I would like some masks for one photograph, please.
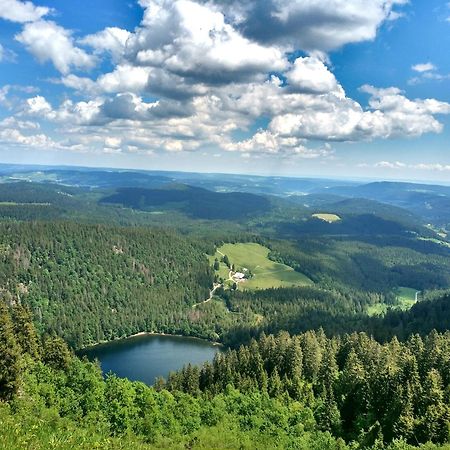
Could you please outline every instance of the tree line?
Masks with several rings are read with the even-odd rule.
[[[94,448],[147,450],[159,448],[187,449],[224,448],[248,449],[413,450],[420,442],[428,442],[422,449],[444,450],[449,438],[449,388],[450,334],[433,332],[423,338],[413,336],[403,344],[395,339],[382,346],[362,332],[328,340],[322,332],[309,332],[297,336],[281,333],[276,336],[264,335],[257,341],[220,355],[211,363],[199,368],[189,366],[177,374],[173,374],[167,383],[160,381],[153,387],[111,375],[103,379],[99,365],[75,357],[62,339],[53,335],[40,335],[34,327],[31,312],[20,304],[10,307],[0,302],[0,404],[1,448],[11,450],[27,448],[90,449]]]

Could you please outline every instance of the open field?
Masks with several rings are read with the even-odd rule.
[[[322,213],[316,213],[318,214],[313,214],[312,217],[317,218],[321,220],[325,221],[329,223],[333,223],[341,220],[341,219],[338,215],[334,214]]]
[[[446,241],[441,240],[434,238],[430,238],[420,237],[417,239],[424,241],[432,242],[439,245],[450,248],[450,243]]]
[[[35,202],[23,203],[15,202],[3,201],[5,202],[0,202],[0,206],[50,206],[51,204],[47,202],[48,203],[39,202]]]
[[[418,292],[416,289],[407,287],[400,287],[396,289],[396,293],[398,304],[392,308],[396,309],[407,310],[411,308],[416,302],[416,293]],[[386,313],[389,306],[383,303],[378,303],[380,304],[373,305],[368,308],[368,314],[373,316],[374,315],[382,315]]]
[[[411,308],[416,302],[416,296],[417,290],[413,288],[403,287],[399,287],[397,290],[397,297],[399,301],[399,306],[402,310],[406,310]]]
[[[226,244],[219,248],[215,256],[210,258],[212,264],[216,256],[219,260],[223,255],[227,255],[231,263],[234,264],[237,271],[241,271],[245,268],[249,270],[254,276],[250,279],[239,283],[239,288],[244,289],[266,289],[274,287],[286,287],[311,285],[312,281],[303,274],[295,271],[289,266],[271,261],[268,257],[269,249],[256,243],[241,243],[237,244]],[[228,278],[228,268],[221,262],[219,272],[219,276],[225,279]]]

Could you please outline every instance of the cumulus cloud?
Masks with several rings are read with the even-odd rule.
[[[292,155],[304,158],[330,157],[333,151],[329,143],[335,141],[356,141],[418,136],[425,133],[443,131],[438,115],[450,113],[450,104],[432,99],[409,99],[397,88],[379,89],[366,85],[361,90],[369,96],[367,106],[350,98],[334,75],[330,61],[325,53],[349,43],[373,39],[382,22],[397,19],[406,0],[273,0],[240,2],[229,0],[139,0],[145,11],[141,24],[132,32],[111,26],[77,40],[70,32],[51,21],[39,19],[26,24],[16,39],[41,61],[51,61],[62,75],[57,82],[75,91],[81,100],[67,99],[55,106],[42,96],[36,95],[25,102],[19,114],[22,121],[46,120],[58,124],[58,130],[64,137],[57,145],[76,150],[94,148],[109,152],[125,152],[190,151],[212,147],[247,155],[267,154]],[[100,57],[111,58],[112,70],[92,77],[74,70],[89,70]],[[430,62],[412,66],[420,77],[438,73]],[[286,56],[291,49],[304,51],[293,61]],[[261,124],[262,117],[267,125],[255,132],[251,131]],[[247,138],[234,140],[236,130]]]
[[[26,102],[27,109],[27,113],[31,115],[35,115],[39,116],[46,115],[51,112],[52,112],[52,108],[45,98],[41,96],[35,96],[35,97],[27,99]]]
[[[6,20],[19,23],[24,23],[36,21],[47,15],[51,11],[49,7],[35,6],[31,1],[7,0],[0,0],[0,19]]]
[[[293,137],[283,137],[278,134],[275,134],[267,130],[258,130],[251,138],[236,142],[226,141],[222,142],[220,146],[227,151],[236,151],[249,156],[256,153],[275,154],[282,153],[291,156],[297,156],[302,158],[311,159],[328,156],[333,153],[332,147],[327,144],[320,148],[313,149],[306,146],[304,140]]]
[[[15,36],[16,40],[23,44],[27,49],[31,53],[41,62],[51,61],[57,69],[64,74],[68,74],[72,68],[79,69],[87,69],[92,68],[95,64],[95,58],[81,49],[75,46],[71,32],[58,25],[52,21],[41,20],[39,21],[25,24],[22,32]]]
[[[262,43],[272,43],[288,46],[306,51],[320,51],[327,52],[338,48],[350,43],[360,42],[374,39],[378,29],[383,22],[401,17],[394,9],[408,3],[408,0],[338,0],[268,0],[264,1],[250,0],[244,2],[236,0],[208,0],[208,4],[213,4],[226,12],[226,17],[247,37]]]
[[[269,126],[271,130],[284,136],[294,136],[311,139],[318,139],[332,141],[347,141],[368,140],[376,138],[414,137],[431,132],[438,133],[442,131],[443,125],[434,116],[440,114],[450,114],[450,104],[432,99],[424,99],[410,100],[403,95],[400,90],[395,88],[383,89],[377,89],[371,86],[363,86],[362,91],[370,94],[368,110],[364,110],[358,103],[346,97],[329,94],[307,98],[299,101],[297,108],[274,117]]]
[[[417,64],[412,66],[412,70],[421,73],[435,70],[436,69],[435,65],[430,62],[426,62],[428,63],[423,63]]]
[[[292,68],[287,72],[286,76],[290,86],[295,90],[302,92],[307,92],[319,94],[334,92],[339,94],[343,94],[343,90],[339,85],[334,75],[329,70],[322,61],[315,57],[301,57],[296,59]]]
[[[115,59],[119,59],[124,53],[127,41],[131,34],[129,31],[116,27],[108,27],[97,33],[86,36],[78,41],[82,44],[92,47],[97,54],[110,53]]]
[[[244,37],[225,21],[224,15],[219,11],[214,11],[206,5],[202,5],[189,0],[148,2],[142,26],[128,39],[128,56],[138,65],[164,68],[168,72],[198,81],[215,84],[264,76],[266,72],[286,69],[287,62],[282,51],[275,47],[260,45]]]
[[[18,120],[14,117],[8,117],[0,121],[0,144],[18,145],[26,147],[55,148],[56,144],[52,139],[43,133],[32,133],[39,129],[39,124],[29,121],[24,121]]]

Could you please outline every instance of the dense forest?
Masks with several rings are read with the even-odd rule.
[[[348,256],[346,265],[339,265],[346,255],[336,256],[335,274],[329,261],[310,250],[310,260],[303,244],[303,250],[290,251],[295,247],[289,245],[283,254],[281,244],[273,243],[272,258],[285,261],[294,267],[299,267],[315,280],[315,286],[251,291],[217,291],[213,302],[201,304],[209,295],[214,273],[203,252],[213,245],[158,229],[109,227],[59,222],[53,223],[0,223],[2,238],[0,270],[1,297],[8,304],[23,303],[31,308],[40,332],[55,332],[76,348],[144,331],[191,335],[233,344],[265,332],[284,330],[294,333],[322,327],[330,334],[369,329],[381,336],[391,336],[389,329],[393,327],[401,334],[400,326],[394,323],[394,313],[383,319],[367,317],[366,310],[371,305],[386,301],[395,306],[395,298],[389,289],[407,281],[419,288],[432,286],[441,287],[447,285],[448,271],[436,271],[436,267],[445,267],[446,258],[438,253],[427,258],[422,252],[413,252],[412,268],[407,266],[407,258],[400,252],[391,252],[392,266],[401,257],[405,265],[405,275],[397,264],[394,270],[369,268],[376,252],[367,257],[361,252],[352,270]],[[415,319],[405,326],[414,332],[419,326]],[[419,304],[410,312],[430,307]],[[373,277],[361,273],[364,268]]]
[[[214,182],[200,179],[195,187],[174,183],[173,175],[119,174],[92,172],[59,174],[69,185],[24,182],[0,184],[0,426],[2,433],[0,448],[74,448],[149,449],[153,448],[336,449],[342,450],[377,449],[402,450],[444,448],[449,441],[450,407],[450,248],[443,232],[425,225],[422,219],[398,207],[369,200],[322,193],[297,198],[259,195],[257,182],[249,185],[252,192],[212,192],[203,188]],[[71,351],[95,343],[119,338],[143,331],[195,336],[223,343],[229,349],[201,368],[188,366],[152,387],[102,373],[96,364],[77,358]],[[312,280],[309,286],[255,289],[221,286],[209,297],[218,273],[208,260],[223,243],[255,242],[267,248],[269,260],[287,265]],[[396,293],[401,285],[420,292],[419,301],[403,309]],[[313,216],[324,210],[340,218],[332,224]],[[237,182],[231,179],[221,185],[223,190]]]
[[[51,335],[40,337],[33,325],[30,311],[19,305],[10,308],[0,305],[0,448],[11,450],[27,448],[42,449],[140,449],[171,448],[210,449],[214,448],[346,450],[367,449],[411,450],[423,442],[428,450],[444,449],[449,437],[448,423],[450,419],[449,394],[450,335],[433,332],[422,339],[416,334],[401,344],[396,338],[382,346],[364,333],[329,339],[320,331],[291,337],[288,333],[261,336],[259,340],[217,356],[214,362],[199,368],[189,366],[170,377],[167,383],[162,380],[153,387],[108,375],[104,380],[98,365],[74,356],[61,338]]]
[[[174,231],[163,231],[159,228],[144,228],[78,224],[71,222],[3,222],[0,226],[2,236],[0,282],[2,298],[10,305],[19,300],[31,308],[40,331],[55,331],[76,348],[93,343],[125,336],[142,331],[150,331],[189,335],[231,343],[239,342],[243,335],[254,336],[262,331],[275,332],[285,329],[293,334],[322,326],[330,334],[360,330],[375,330],[376,319],[368,318],[366,312],[371,305],[384,304],[395,306],[396,299],[392,292],[396,286],[410,286],[424,291],[448,287],[450,283],[448,250],[427,241],[412,242],[407,238],[386,239],[385,245],[347,240],[306,238],[301,241],[274,240],[250,234],[223,233],[223,238],[232,241],[252,240],[271,247],[270,259],[284,263],[308,275],[314,282],[315,286],[251,291],[217,291],[213,302],[200,304],[208,298],[213,279],[213,270],[209,265],[204,252],[212,253],[218,240],[213,237],[200,240],[196,235],[182,236]],[[409,326],[414,331],[414,321]]]
[[[1,297],[10,305],[21,301],[31,307],[40,331],[55,331],[74,347],[125,336],[144,330],[189,334],[189,315],[192,311],[192,305],[207,298],[212,280],[211,272],[203,253],[191,243],[173,233],[158,230],[134,228],[126,229],[102,226],[92,226],[69,223],[6,223],[0,224],[1,241],[0,272]]]

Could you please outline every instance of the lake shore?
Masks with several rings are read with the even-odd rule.
[[[183,335],[179,334],[174,334],[159,332],[154,332],[142,331],[128,336],[113,339],[109,340],[100,341],[77,350],[76,349],[76,353],[84,352],[84,351],[103,345],[116,342],[118,341],[122,341],[139,337],[148,336],[153,336],[172,337],[190,339],[198,340],[213,345],[213,346],[224,347],[224,343],[213,341],[207,339],[194,336]]]

